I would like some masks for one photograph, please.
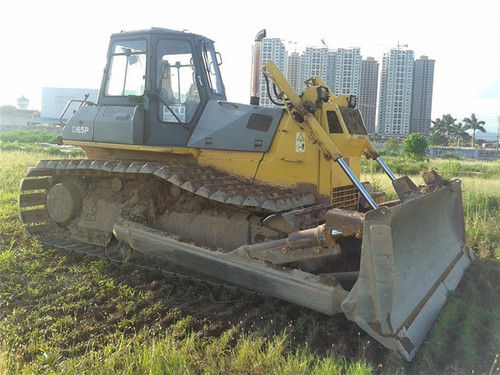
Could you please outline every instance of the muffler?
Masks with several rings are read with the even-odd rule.
[[[264,29],[258,32],[255,37],[252,52],[251,90],[250,101],[250,105],[259,105],[260,99],[259,91],[260,83],[260,64],[261,48],[261,44],[262,40],[266,37],[266,30]]]

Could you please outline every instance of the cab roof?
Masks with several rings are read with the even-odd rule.
[[[182,35],[183,36],[187,36],[195,38],[199,38],[207,40],[214,42],[211,39],[201,35],[188,32],[156,27],[151,27],[153,28],[148,29],[128,31],[121,31],[118,33],[113,33],[110,37],[130,36],[143,35],[141,36],[148,35],[153,35],[178,36]]]

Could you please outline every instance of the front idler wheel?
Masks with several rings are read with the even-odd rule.
[[[57,224],[66,224],[73,220],[82,208],[82,199],[78,187],[70,181],[64,181],[64,182],[53,185],[49,190],[47,194],[47,209],[50,216]]]

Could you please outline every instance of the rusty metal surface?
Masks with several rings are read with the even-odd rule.
[[[235,250],[234,253],[255,260],[262,260],[274,264],[279,265],[297,262],[306,262],[312,260],[328,259],[331,260],[340,255],[341,251],[340,247],[331,236],[327,236],[324,224],[317,227],[290,233],[288,238],[268,241],[256,244],[246,244]]]
[[[169,235],[135,222],[123,221],[115,224],[113,232],[116,238],[142,253],[148,254],[184,267],[195,269],[205,274],[288,301],[330,315],[341,312],[340,306],[347,293],[336,280],[322,277],[295,269],[280,267],[270,266],[262,262],[242,257],[235,253],[225,253],[215,252],[186,242],[180,241],[178,237]]]
[[[264,219],[263,224],[268,227],[284,233],[288,233],[292,231],[305,229],[315,227],[324,222],[326,213],[332,206],[325,204],[318,204],[313,206],[270,215]]]
[[[364,218],[365,214],[358,212],[349,211],[337,208],[333,208],[326,212],[326,226],[332,230],[336,230],[342,232],[346,236],[353,234],[361,235],[362,233],[364,222]]]
[[[382,207],[366,214],[363,235],[360,273],[355,285],[341,306],[348,318],[354,321],[377,340],[390,349],[397,350],[409,361],[414,356],[446,300],[447,293],[455,289],[470,261],[470,254],[465,245],[465,233],[460,181],[455,181],[446,186],[393,207]]]
[[[354,185],[350,185],[346,186],[338,187],[332,189],[331,206],[335,208],[339,208],[347,210],[355,211],[359,208],[360,196],[359,192]]]
[[[392,181],[393,186],[398,196],[401,201],[405,201],[416,197],[422,194],[421,193],[417,186],[413,182],[408,176],[403,176],[399,178]]]

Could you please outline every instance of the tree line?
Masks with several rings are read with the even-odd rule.
[[[470,142],[472,148],[475,144],[475,137],[476,131],[485,132],[487,131],[484,127],[485,123],[484,121],[479,121],[473,112],[470,117],[465,118],[459,122],[449,114],[445,114],[440,118],[433,120],[430,130],[430,134],[428,138],[428,143],[431,145],[455,145],[460,146],[462,141],[463,145]],[[468,130],[472,130],[472,136],[466,131]]]

